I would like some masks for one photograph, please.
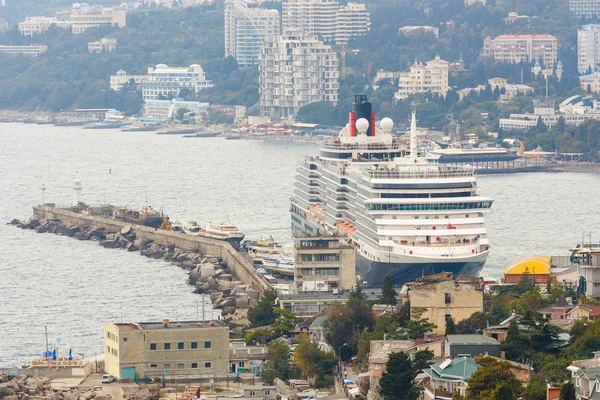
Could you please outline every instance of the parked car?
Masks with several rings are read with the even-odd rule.
[[[115,378],[112,375],[106,374],[102,376],[101,383],[106,384],[108,384],[114,382]]]

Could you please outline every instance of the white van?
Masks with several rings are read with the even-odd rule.
[[[101,383],[104,384],[108,384],[114,382],[114,380],[115,380],[113,376],[108,374],[106,374],[102,376]]]

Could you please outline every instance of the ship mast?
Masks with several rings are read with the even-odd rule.
[[[416,108],[414,105],[412,108],[412,112],[410,132],[410,151],[411,159],[414,163],[417,158],[418,146],[418,142],[416,126]]]

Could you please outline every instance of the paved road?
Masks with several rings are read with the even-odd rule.
[[[96,373],[89,375],[78,387],[82,389],[95,388],[100,388],[106,393],[111,395],[113,400],[124,400],[123,390],[120,384],[116,382],[109,384],[102,384],[101,381],[102,374]]]

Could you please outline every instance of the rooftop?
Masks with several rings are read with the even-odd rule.
[[[472,374],[478,370],[480,366],[471,358],[463,357],[450,360],[447,360],[441,363],[433,364],[430,369],[422,370],[433,379],[440,380],[456,381],[461,380],[468,380]]]
[[[485,336],[477,334],[458,334],[454,335],[447,335],[447,341],[451,344],[478,345],[500,345],[500,342],[498,340]]]
[[[301,292],[303,293],[291,294],[283,294],[279,296],[280,300],[284,301],[289,300],[333,300],[337,299],[342,300],[349,300],[349,292],[340,292],[336,294],[332,292],[316,292],[318,293],[310,292]]]
[[[213,321],[182,321],[170,322],[168,319],[161,322],[150,322],[128,323],[113,323],[121,331],[131,331],[143,329],[148,330],[171,329],[183,329],[200,328],[223,327],[227,325],[221,321],[211,320]]]

